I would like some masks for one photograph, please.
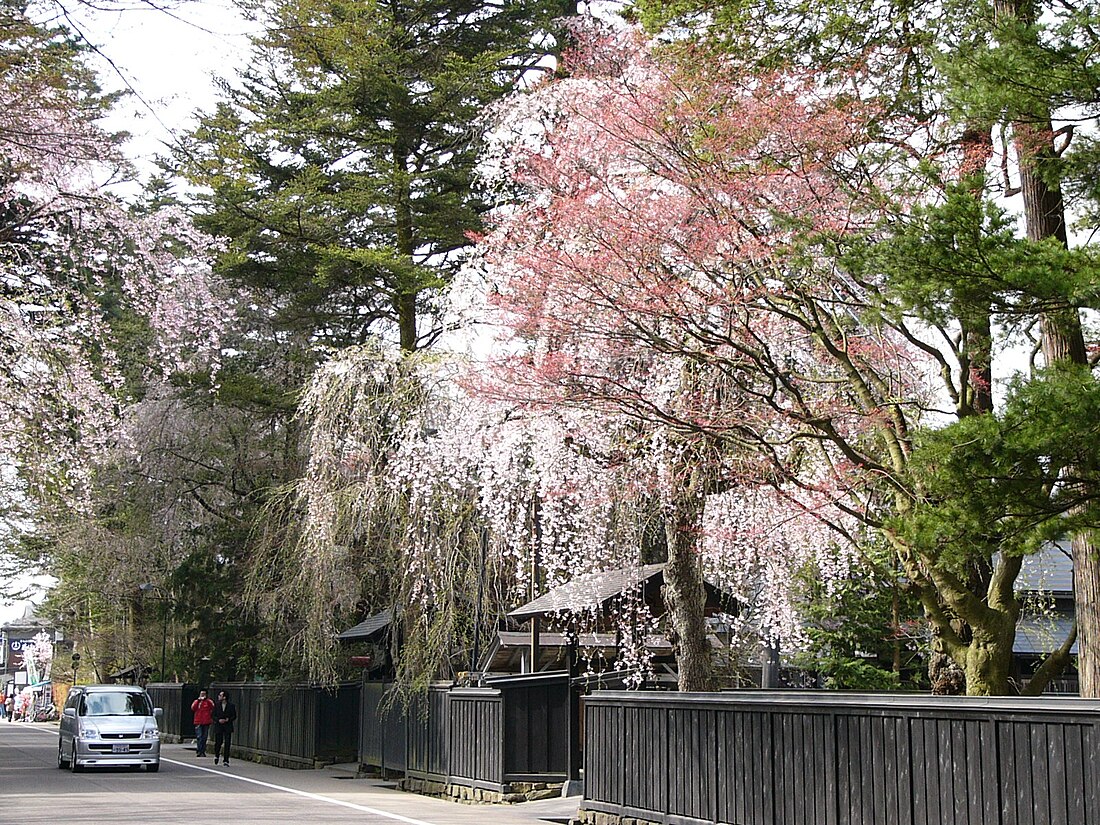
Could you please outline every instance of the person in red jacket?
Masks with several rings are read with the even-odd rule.
[[[213,721],[214,702],[208,698],[206,690],[200,690],[198,698],[191,704],[196,736],[196,755],[201,757],[206,755],[206,746],[210,727]]]

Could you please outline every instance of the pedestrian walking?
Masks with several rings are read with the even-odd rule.
[[[14,695],[8,694],[5,704],[7,715],[7,721],[12,722],[14,717],[15,709],[15,704]]]
[[[7,698],[5,694],[0,694],[0,719],[7,718]]]
[[[211,725],[213,724],[213,714],[215,707],[214,701],[209,698],[205,689],[199,691],[199,696],[191,705],[196,738],[196,755],[200,757],[206,756],[206,746]]]
[[[214,763],[218,763],[219,755],[224,754],[222,763],[228,767],[232,734],[237,716],[237,711],[234,704],[230,701],[225,691],[221,690],[218,695],[214,710]]]

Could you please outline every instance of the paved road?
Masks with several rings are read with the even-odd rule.
[[[57,726],[0,722],[0,818],[9,824],[59,823],[140,823],[144,825],[218,825],[355,823],[359,825],[543,825],[565,822],[576,809],[578,800],[552,800],[513,806],[469,806],[403,793],[381,781],[353,778],[350,774],[333,770],[286,770],[235,759],[228,768],[195,756],[194,750],[181,745],[164,745],[160,773],[154,774],[118,769],[98,769],[78,774],[56,769]]]

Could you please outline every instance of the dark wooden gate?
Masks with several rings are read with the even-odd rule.
[[[568,674],[559,673],[491,679],[486,688],[455,688],[441,685],[433,686],[423,700],[405,709],[400,702],[386,701],[391,682],[367,682],[363,684],[359,759],[362,764],[425,780],[501,791],[510,782],[560,782],[566,778],[571,727]]]
[[[164,714],[159,722],[161,732],[170,736],[185,739],[194,738],[193,715],[191,711],[191,704],[198,697],[199,685],[180,683],[151,683],[145,686],[154,706],[162,708]]]

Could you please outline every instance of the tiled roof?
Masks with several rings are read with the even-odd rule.
[[[1067,637],[1073,622],[1072,617],[1062,615],[1022,617],[1017,624],[1016,633],[1013,649],[1015,653],[1030,654],[1047,654],[1057,649]],[[1078,648],[1076,642],[1071,650],[1073,654],[1077,653]]]
[[[387,609],[370,617],[351,628],[338,634],[337,639],[346,641],[367,639],[389,625],[392,621],[392,610]]]
[[[1073,583],[1072,559],[1070,553],[1070,544],[1067,540],[1054,543],[1048,543],[1036,554],[1024,558],[1021,570],[1016,582],[1015,589],[1019,592],[1037,591],[1053,593],[1073,593]]]

